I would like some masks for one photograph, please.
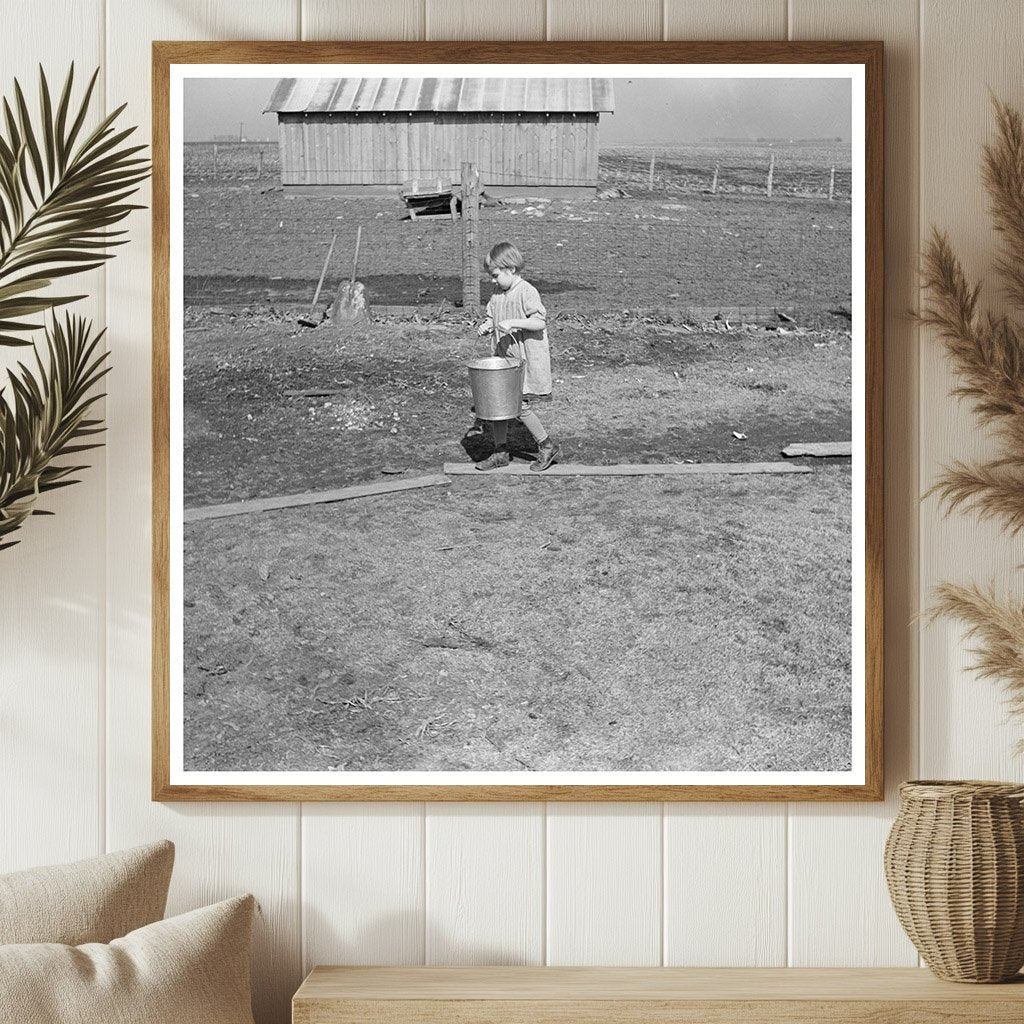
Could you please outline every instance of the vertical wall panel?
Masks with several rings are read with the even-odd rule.
[[[425,0],[376,0],[372,3],[340,3],[336,0],[300,0],[302,13],[302,38],[310,40],[372,40],[377,39],[400,40],[423,39]]]
[[[388,180],[394,182],[403,182],[407,176],[407,167],[400,163],[399,157],[400,145],[399,137],[406,137],[408,128],[407,123],[408,119],[406,115],[397,115],[386,119],[386,158],[388,174]]]
[[[549,964],[655,966],[663,963],[662,934],[663,909],[662,804],[549,804],[547,855],[547,955]]]
[[[551,40],[657,40],[662,38],[662,0],[636,0],[626,5],[619,0],[547,0],[547,38]]]
[[[692,0],[665,0],[665,39],[720,40],[785,39],[787,32],[786,16],[788,0],[720,0],[712,5]]]
[[[672,966],[784,966],[786,962],[786,808],[782,805],[767,807],[757,804],[665,804],[665,964]]]
[[[368,132],[369,148],[369,157],[368,162],[365,166],[371,169],[370,179],[375,182],[386,180],[386,169],[383,162],[383,119],[379,115],[368,115],[366,127]]]
[[[425,958],[424,863],[424,817],[422,804],[354,804],[346,805],[303,805],[303,830],[302,905],[304,973],[317,964],[422,964]]]
[[[298,863],[298,808],[292,805],[217,804],[185,807],[150,802],[150,386],[151,234],[148,216],[133,222],[133,244],[113,263],[108,275],[109,341],[117,356],[110,384],[109,416],[108,589],[108,835],[111,848],[158,837],[174,839],[178,850],[169,910],[176,912],[226,894],[251,890],[264,911],[253,943],[257,1020],[262,1024],[287,1022],[289,1000],[299,978]],[[141,5],[125,0],[107,0],[108,106],[128,98],[128,114],[141,125],[142,140],[150,139],[150,39],[293,38],[297,29],[297,7],[293,0],[269,0],[258,7],[241,7],[225,1],[186,5],[164,2]]]
[[[519,40],[537,40],[545,38],[545,0],[519,0],[515,3],[487,4],[465,0],[426,0],[426,17],[425,38],[435,40],[460,40],[493,39],[510,41]]]
[[[492,112],[474,128],[478,141],[480,156],[480,166],[489,178],[493,178],[496,169],[500,167],[500,129],[498,120]]]
[[[293,125],[279,120],[278,134],[279,142],[279,156],[281,164],[281,176],[282,184],[294,184],[293,170],[296,166],[297,157],[293,141],[294,129]]]
[[[997,246],[980,180],[981,146],[994,137],[994,120],[988,92],[1020,109],[1024,108],[1024,81],[1021,77],[1021,43],[1024,38],[1024,6],[1013,0],[990,0],[981,6],[967,0],[925,0],[922,6],[921,175],[921,218],[924,231],[936,226],[946,230],[970,277],[984,281],[982,304],[993,300],[1000,307],[999,282],[990,268]],[[943,621],[923,628],[921,658],[921,702],[922,772],[929,777],[1023,779],[1024,770],[1014,747],[1023,734],[1020,719],[1008,720],[1004,695],[997,682],[978,679],[965,668],[971,663],[959,624]],[[929,606],[932,587],[940,581],[994,583],[1000,591],[1011,593],[1018,604],[1024,597],[1024,580],[1016,567],[1024,562],[1024,540],[1010,541],[993,523],[979,524],[973,516],[958,513],[943,519],[933,497],[921,505],[921,607]],[[942,467],[959,459],[970,462],[993,448],[969,410],[968,405],[948,396],[955,381],[943,356],[943,346],[930,330],[921,332],[921,486],[926,490]]]
[[[333,180],[337,183],[345,182],[346,176],[345,170],[347,155],[343,142],[345,129],[344,122],[339,118],[332,119],[327,126],[327,149],[329,157],[329,163],[333,170]]]
[[[103,851],[103,753],[105,493],[106,452],[101,449],[81,456],[91,467],[76,476],[82,483],[44,495],[36,506],[55,515],[33,517],[11,537],[19,544],[0,553],[0,776],[4,781],[0,794],[0,872],[94,855]],[[43,63],[53,96],[58,97],[70,62],[75,61],[78,101],[94,68],[103,64],[103,3],[99,0],[80,3],[70,10],[58,0],[45,0],[11,26],[0,46],[0,91],[13,106],[13,79],[19,80],[33,116],[38,108],[38,64]],[[103,271],[72,278],[64,292],[91,296],[67,310],[93,320],[97,330],[104,326]],[[6,369],[20,361],[33,365],[28,348],[0,348],[0,389],[10,398]],[[89,126],[96,125],[104,112],[102,73],[90,107]],[[42,331],[22,337],[46,346]]]
[[[426,887],[427,898],[426,961],[430,965],[493,964],[544,964],[544,805],[531,803],[499,804],[427,804]]]
[[[917,472],[915,380],[917,368],[916,332],[906,313],[915,306],[919,232],[916,218],[918,59],[917,0],[791,0],[790,12],[793,39],[883,39],[886,44],[886,164],[892,171],[886,181],[886,396],[885,419],[886,503],[886,758],[887,801],[884,805],[790,806],[790,952],[794,966],[837,965],[905,966],[917,964],[916,952],[894,918],[883,877],[881,851],[896,809],[898,784],[916,772],[916,697],[914,681],[917,666],[915,612]]]
[[[552,182],[560,185],[566,183],[560,166],[561,148],[561,134],[565,119],[557,114],[548,118],[547,135],[547,155],[546,159],[548,170],[547,174]]]

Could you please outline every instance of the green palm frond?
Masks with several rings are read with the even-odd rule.
[[[75,68],[72,64],[55,108],[44,72],[39,70],[40,112],[34,125],[19,82],[14,83],[14,104],[3,100],[0,133],[0,346],[30,345],[23,335],[42,326],[28,318],[84,297],[80,295],[52,295],[48,287],[56,280],[102,266],[113,254],[104,250],[125,243],[125,232],[113,228],[138,206],[127,202],[149,174],[149,161],[138,155],[146,147],[124,145],[136,128],[119,130],[114,126],[125,105],[103,118],[95,129],[85,132],[84,124],[98,74],[94,72],[76,109],[71,107]]]
[[[37,356],[34,370],[22,363],[8,372],[9,397],[0,390],[0,551],[15,544],[9,537],[33,514],[48,514],[36,504],[42,493],[77,482],[73,476],[86,466],[60,463],[54,461],[99,447],[101,442],[92,439],[104,430],[99,419],[89,417],[91,408],[104,395],[95,391],[96,384],[107,374],[106,351],[97,351],[104,332],[94,333],[91,322],[65,314],[63,323],[55,319],[46,329],[47,363]]]

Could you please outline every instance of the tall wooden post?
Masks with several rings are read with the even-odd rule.
[[[649,191],[653,192],[654,188],[655,155],[652,155],[650,163],[649,174]]]
[[[217,175],[218,151],[217,143],[213,143],[213,176],[216,177]]]
[[[261,179],[263,175],[264,152],[262,148],[258,152],[258,162],[257,179]]]
[[[480,247],[479,214],[480,185],[478,172],[474,164],[464,161],[461,166],[461,190],[463,237],[463,263],[462,274],[463,308],[467,315],[475,316],[479,315],[480,297]]]
[[[831,168],[828,198],[831,203],[834,199],[835,173],[835,166]]]
[[[711,189],[712,194],[717,194],[717,188],[719,172],[719,164],[716,164]]]
[[[773,183],[775,159],[774,152],[771,155],[767,179],[767,197],[771,198],[773,191]]]

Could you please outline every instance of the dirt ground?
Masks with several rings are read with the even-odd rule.
[[[186,530],[185,767],[212,770],[845,770],[850,763],[849,471],[834,465],[807,476],[559,480],[455,478],[450,487],[194,524]]]
[[[820,463],[808,476],[615,480],[454,478],[449,487],[188,525],[185,536],[186,764],[195,769],[482,770],[843,770],[850,759],[850,472],[846,461]],[[464,447],[471,398],[463,364],[482,344],[460,316],[383,320],[353,335],[297,328],[292,316],[251,310],[226,315],[188,310],[185,356],[186,507],[419,475],[484,452]],[[781,333],[756,325],[718,330],[623,314],[610,317],[556,319],[551,326],[557,392],[540,413],[572,462],[773,461],[790,441],[849,439],[850,334],[840,330]]]
[[[501,239],[513,239],[528,258],[528,275],[548,302],[549,312],[584,313],[629,309],[681,314],[693,308],[722,307],[788,311],[805,325],[850,316],[851,204],[806,196],[779,196],[771,199],[743,193],[602,199],[592,197],[501,201],[482,208],[480,255]],[[334,234],[338,237],[324,284],[326,297],[351,275],[357,228],[363,227],[357,275],[375,305],[461,305],[461,224],[442,220],[401,220],[405,208],[399,197],[329,198],[291,197],[269,181],[196,180],[185,187],[184,294],[187,306],[310,303]]]
[[[444,462],[483,456],[485,449],[464,449],[461,439],[472,421],[466,360],[487,350],[466,321],[453,314],[419,322],[391,317],[353,335],[340,335],[327,323],[315,330],[300,329],[292,316],[249,311],[224,316],[191,309],[185,319],[185,499],[188,506],[331,488],[381,478],[382,470],[431,471]],[[538,405],[539,415],[564,449],[563,460],[587,463],[687,461],[704,462],[775,461],[788,443],[811,440],[849,440],[850,334],[840,329],[781,333],[757,325],[713,332],[667,320],[619,314],[591,319],[559,317],[549,327],[555,383],[552,401]],[[531,449],[531,439],[521,429],[513,437],[525,451]]]
[[[445,487],[186,525],[185,530],[185,762],[191,770],[843,770],[850,766],[850,460],[817,460],[807,475],[617,479],[453,477]],[[721,194],[703,195],[697,182],[712,155],[662,165],[661,191],[630,198],[508,202],[484,209],[482,248],[511,237],[527,252],[527,273],[547,302],[555,392],[537,411],[569,462],[776,462],[790,442],[851,439],[850,206],[821,197],[820,153],[804,157],[810,176],[770,201],[755,193],[760,154],[751,153],[748,178],[723,173]],[[270,181],[195,175],[185,186],[184,487],[186,508],[415,476],[486,455],[489,441],[464,436],[472,422],[466,360],[487,350],[461,312],[459,231],[450,221],[402,222],[399,199],[289,199]],[[378,310],[373,323],[355,332],[300,327],[333,234],[339,237],[321,308],[349,273],[356,228],[364,227],[358,276]],[[633,189],[644,172],[638,157],[622,153],[602,174]],[[533,442],[520,427],[510,439],[526,455]],[[388,303],[417,306],[416,316],[381,310]]]

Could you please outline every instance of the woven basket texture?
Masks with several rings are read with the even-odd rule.
[[[930,969],[941,978],[961,982],[1000,982],[1016,977],[1024,964],[1024,786],[991,782],[923,781],[906,782],[900,789],[900,809],[885,846],[885,869],[890,895],[900,922]]]

